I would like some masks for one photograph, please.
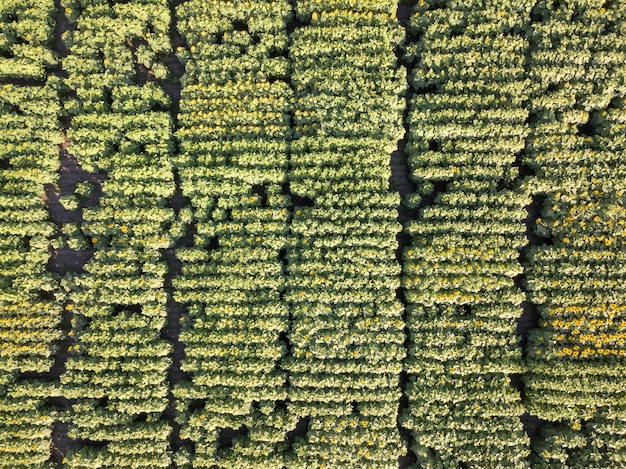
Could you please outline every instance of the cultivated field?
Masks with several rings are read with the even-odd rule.
[[[386,0],[0,0],[0,468],[221,468],[225,469],[626,468],[626,252],[624,248],[626,227],[626,6],[619,0],[424,0],[402,4]]]

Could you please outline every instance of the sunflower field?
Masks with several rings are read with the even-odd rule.
[[[11,469],[189,469],[624,468],[626,459],[626,4],[617,0],[1,0],[0,15],[0,467]]]

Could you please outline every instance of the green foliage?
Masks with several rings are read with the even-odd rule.
[[[411,433],[414,468],[471,467],[623,467],[626,463],[626,396],[623,385],[626,332],[624,228],[626,50],[624,9],[617,1],[591,0],[494,1],[422,0],[415,3],[407,31],[417,40],[405,44],[405,33],[394,17],[399,2],[388,0],[186,0],[174,8],[167,0],[64,0],[62,7],[51,0],[4,0],[0,10],[0,468],[50,468],[54,422],[66,422],[75,445],[61,464],[69,468],[192,468],[394,468],[407,450],[398,427]],[[416,215],[403,226],[410,245],[397,254],[399,195],[389,188],[389,158],[406,132],[409,174],[417,188],[402,200]],[[79,182],[71,193],[59,193],[59,149],[67,149],[99,183]],[[167,337],[174,327],[172,299],[182,305],[180,340],[185,345],[181,368],[189,377],[170,388],[175,347]],[[522,358],[516,331],[525,300],[536,306],[539,317]],[[78,271],[59,276],[48,271],[69,248],[89,261]],[[70,52],[60,60],[52,48],[55,16],[71,21],[62,38]],[[175,54],[184,66],[180,102],[172,106],[171,65]],[[519,419],[524,412],[542,420],[538,435],[530,440]],[[184,448],[173,451],[170,418],[173,400]],[[49,217],[58,215],[49,194],[58,194],[62,214],[82,221],[54,225]],[[46,379],[58,369],[59,343],[70,343],[60,380]],[[176,24],[186,44],[173,51],[170,25]],[[71,399],[68,409],[53,410],[46,399]],[[407,80],[412,90],[406,122],[402,123]],[[183,264],[178,276],[168,270],[173,255]],[[62,111],[71,123],[66,135],[60,131]],[[400,49],[412,73],[397,63]],[[229,444],[222,442],[231,429],[236,434]],[[534,227],[524,225],[540,211]]]
[[[54,28],[55,2],[51,0],[31,0],[27,2],[22,0],[5,0],[0,6],[0,80],[15,79],[25,79],[44,80],[46,76],[46,71],[57,64],[57,56],[52,50],[52,37]]]
[[[404,133],[401,120],[404,104],[405,74],[397,65],[393,50],[405,36],[393,18],[395,2],[297,1],[295,10],[300,20],[310,23],[294,30],[290,53],[295,94],[293,142],[291,148],[289,179],[291,194],[313,201],[312,206],[295,205],[290,224],[292,240],[287,250],[288,280],[285,296],[293,315],[290,331],[292,353],[283,366],[289,373],[289,410],[299,415],[312,417],[305,437],[294,445],[294,455],[288,455],[288,467],[394,467],[405,450],[395,420],[400,393],[396,383],[405,353],[401,308],[395,297],[401,271],[393,256],[399,227],[395,211],[400,198],[389,189],[389,156]]]
[[[178,137],[182,151],[176,159],[183,195],[190,198],[191,206],[180,213],[180,221],[195,225],[194,246],[176,251],[178,258],[184,262],[182,273],[174,282],[176,300],[189,306],[189,315],[181,319],[183,326],[180,337],[186,345],[182,369],[193,374],[192,383],[178,385],[174,390],[181,413],[181,436],[195,442],[195,452],[180,459],[181,464],[191,464],[195,467],[283,467],[287,432],[294,428],[298,418],[276,406],[276,401],[286,400],[285,373],[276,366],[287,350],[279,335],[287,328],[288,310],[280,301],[285,279],[279,252],[288,244],[287,222],[289,198],[281,194],[281,186],[286,179],[290,108],[292,104],[292,92],[287,82],[288,66],[284,53],[287,45],[286,22],[291,14],[289,2],[214,1],[210,2],[190,1],[178,6],[178,28],[190,47],[178,56],[186,63],[180,106]],[[222,449],[218,444],[220,428],[238,429],[245,424],[249,432],[234,439],[232,448]],[[189,402],[201,398],[204,406],[197,410],[186,409]],[[254,407],[259,401],[265,402],[262,414]]]
[[[530,2],[506,2],[500,5],[425,1],[416,5],[408,28],[421,39],[407,47],[406,58],[416,64],[409,80],[417,92],[410,103],[408,153],[412,177],[418,190],[407,198],[407,205],[414,207],[427,196],[434,197],[404,229],[413,238],[403,255],[403,284],[408,305],[407,324],[411,337],[407,362],[410,382],[406,392],[410,404],[401,417],[401,425],[411,430],[415,443],[411,449],[417,457],[416,467],[526,467],[530,444],[519,419],[524,410],[508,376],[525,372],[515,332],[516,320],[522,313],[521,304],[526,297],[513,280],[523,272],[518,252],[527,242],[523,221],[528,216],[524,207],[532,202],[526,189],[516,182],[518,170],[512,166],[528,135],[526,102],[529,90],[524,64],[528,42],[516,34],[526,25]]]
[[[526,405],[531,413],[549,421],[534,448],[536,467],[618,467],[624,464],[625,448],[621,443],[626,409],[623,388],[617,384],[625,366],[624,329],[626,314],[621,285],[624,275],[621,259],[623,248],[624,141],[623,137],[624,57],[626,46],[620,30],[624,23],[624,11],[615,4],[596,2],[544,2],[533,10],[543,21],[534,28],[531,39],[534,46],[529,61],[529,74],[536,90],[529,103],[536,115],[530,134],[526,163],[536,169],[538,176],[534,186],[545,197],[535,231],[550,242],[531,251],[527,268],[529,298],[537,305],[540,316],[538,327],[529,338],[528,373],[526,380]]]
[[[0,401],[0,467],[21,468],[46,467],[50,452],[52,426],[56,416],[44,404],[44,399],[60,394],[49,387],[40,387],[26,380],[17,380],[20,373],[47,372],[53,364],[58,345],[64,334],[61,330],[61,308],[52,295],[58,291],[58,283],[47,270],[55,227],[50,221],[43,199],[46,184],[54,184],[57,180],[59,136],[57,118],[59,106],[54,80],[50,80],[39,87],[0,84],[0,160],[2,164],[0,171]],[[0,58],[0,79],[14,78],[43,79],[44,67],[54,62],[41,62],[42,45],[48,41],[52,28],[47,23],[53,2],[33,2],[32,8],[26,8],[24,2],[4,2],[0,7],[0,53],[14,56]],[[28,55],[28,47],[39,52]],[[25,41],[18,46],[15,41]]]
[[[65,457],[65,467],[80,468],[94,467],[145,468],[170,467],[172,457],[168,440],[172,427],[158,419],[168,404],[167,370],[171,366],[172,344],[159,336],[165,326],[167,294],[164,288],[167,269],[161,250],[170,248],[182,233],[179,228],[173,234],[174,212],[167,204],[175,189],[171,155],[174,147],[169,99],[153,78],[141,85],[134,64],[141,63],[149,68],[156,79],[165,79],[163,65],[155,61],[171,50],[169,37],[170,13],[166,2],[122,3],[67,1],[65,11],[75,26],[65,37],[70,50],[62,65],[69,74],[63,85],[78,98],[65,106],[73,114],[68,151],[74,155],[85,171],[106,173],[98,206],[82,208],[83,222],[65,229],[70,247],[79,250],[96,249],[81,273],[67,276],[63,283],[70,300],[67,308],[73,314],[70,351],[61,380],[65,397],[76,399],[71,412],[62,419],[69,423],[70,437],[107,442],[99,448],[78,445]],[[93,193],[94,185],[84,182],[76,185],[74,192],[65,197],[75,209]],[[145,422],[137,418],[146,413]]]

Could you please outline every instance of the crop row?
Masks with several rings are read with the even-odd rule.
[[[294,30],[290,47],[291,79],[294,89],[294,133],[291,145],[289,182],[294,198],[294,211],[290,226],[292,241],[287,251],[288,271],[285,295],[292,317],[289,336],[293,347],[283,366],[288,370],[290,411],[300,417],[310,417],[308,434],[294,445],[295,459],[291,467],[326,468],[360,467],[365,468],[393,468],[406,450],[398,432],[396,419],[400,393],[398,378],[405,353],[402,308],[396,298],[400,269],[394,255],[396,233],[402,228],[396,221],[397,194],[389,191],[388,159],[403,131],[401,123],[405,77],[403,71],[397,69],[394,51],[404,36],[393,16],[397,5],[392,0],[363,3],[342,1],[318,2],[305,0],[296,2],[297,20],[304,25]]]
[[[522,28],[524,15],[530,11],[530,2],[507,2],[503,5],[425,1],[414,8],[408,30],[420,40],[407,46],[407,58],[415,64],[409,81],[416,92],[410,104],[407,152],[412,176],[418,191],[406,198],[409,205],[419,209],[419,216],[405,226],[413,241],[404,251],[403,276],[410,334],[407,364],[409,376],[408,407],[401,417],[401,424],[412,432],[417,467],[524,467],[530,444],[519,417],[524,412],[518,391],[511,384],[510,375],[523,372],[522,359],[515,331],[524,296],[514,281],[522,272],[518,250],[527,243],[523,222],[530,199],[525,189],[517,184],[516,154],[524,149],[528,126],[524,124],[529,112],[523,106],[528,97],[528,81],[525,77],[524,64],[527,41],[515,33]]]
[[[64,225],[63,231],[85,239],[80,248],[93,250],[93,255],[80,271],[67,275],[63,282],[72,319],[70,354],[60,379],[63,397],[75,400],[61,419],[69,424],[68,436],[78,442],[64,458],[64,468],[115,467],[169,467],[171,463],[169,440],[171,425],[159,419],[168,404],[167,371],[171,364],[172,345],[160,335],[167,318],[165,282],[167,267],[163,254],[181,233],[176,230],[175,213],[167,204],[175,189],[172,163],[173,140],[169,99],[156,82],[160,57],[171,52],[169,36],[170,14],[166,1],[121,3],[111,6],[108,1],[65,1],[65,12],[75,27],[63,35],[70,54],[61,62],[69,77],[64,82],[65,92],[73,98],[63,102],[71,120],[68,151],[76,157],[84,170],[102,176],[99,199],[80,197],[80,189],[66,199],[66,207],[77,210],[82,216],[82,223]],[[85,187],[86,195],[97,188]],[[139,76],[143,66],[147,77]],[[152,15],[145,15],[148,5]]]
[[[527,272],[529,298],[539,309],[538,327],[529,337],[526,383],[526,406],[529,412],[548,422],[534,448],[536,467],[620,467],[626,463],[626,392],[618,377],[625,373],[626,312],[623,288],[624,273],[623,262],[618,254],[623,250],[625,171],[623,160],[625,111],[623,100],[625,90],[624,57],[626,44],[619,29],[625,18],[623,8],[604,8],[602,2],[568,2],[538,11],[542,22],[534,28],[531,41],[535,45],[529,57],[529,76],[533,82],[530,105],[535,115],[528,141],[527,164],[537,171],[533,191],[544,198],[540,216],[534,229],[547,242],[531,252]],[[563,37],[563,31],[577,32]]]
[[[22,468],[47,461],[50,453],[51,434],[55,413],[44,403],[46,396],[32,391],[32,383],[27,380],[17,380],[25,374],[46,372],[52,367],[58,342],[63,336],[60,326],[62,319],[62,307],[53,299],[59,282],[47,270],[55,227],[50,221],[42,196],[47,185],[56,182],[59,163],[57,145],[63,140],[57,129],[57,116],[59,105],[56,82],[52,80],[37,88],[0,83],[0,112],[3,117],[0,124],[0,179],[2,206],[0,213],[0,363],[0,467]]]
[[[183,194],[190,204],[180,213],[193,235],[188,246],[177,250],[177,256],[184,262],[181,275],[174,282],[176,300],[188,307],[188,314],[182,317],[181,341],[185,343],[185,357],[180,368],[192,377],[175,388],[182,438],[194,442],[193,450],[186,448],[176,454],[178,467],[213,468],[283,468],[287,433],[296,426],[285,407],[287,377],[277,364],[287,349],[281,336],[288,328],[288,310],[281,297],[285,279],[280,251],[286,247],[289,197],[282,193],[288,162],[289,114],[293,98],[288,81],[287,38],[286,26],[292,13],[287,1],[262,2],[189,0],[177,8],[178,28],[187,45],[180,57],[185,64],[178,121],[180,153],[175,157]],[[219,444],[225,428],[234,433],[229,448]]]
[[[58,145],[64,140],[58,131],[57,117],[59,112],[58,81],[54,76],[46,81],[46,69],[56,63],[50,47],[53,30],[54,1],[49,0],[30,5],[24,2],[6,2],[0,8],[0,148],[0,305],[0,467],[24,468],[44,464],[49,459],[53,423],[58,417],[54,409],[45,404],[47,393],[38,392],[37,384],[25,378],[36,373],[47,372],[53,365],[59,341],[64,335],[61,329],[62,308],[54,298],[59,284],[54,275],[47,271],[56,230],[48,215],[44,192],[57,181],[59,164]],[[34,87],[15,83],[16,79],[41,81],[40,86]]]

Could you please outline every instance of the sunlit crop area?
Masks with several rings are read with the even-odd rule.
[[[420,1],[364,0],[2,0],[0,14],[0,468],[400,469],[405,468],[626,468],[626,318],[624,234],[626,230],[626,6],[619,1],[590,0]]]

